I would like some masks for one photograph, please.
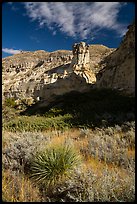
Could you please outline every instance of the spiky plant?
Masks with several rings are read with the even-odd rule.
[[[64,146],[59,145],[59,146],[46,149],[45,152],[42,152],[36,155],[36,156],[32,162],[31,165],[31,177],[37,182],[41,184],[51,185],[56,183],[66,177],[69,176],[75,166],[80,162],[80,158],[76,151],[71,147],[68,145],[62,145]]]

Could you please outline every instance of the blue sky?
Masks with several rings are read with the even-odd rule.
[[[135,17],[135,7],[134,3],[126,2],[8,2],[2,4],[2,57],[6,57],[20,52],[21,50],[25,51],[46,50],[44,51],[67,50],[72,50],[72,45],[76,42],[84,41],[89,44],[102,44],[108,47],[113,48],[118,47],[121,41],[123,36],[127,30],[127,26],[132,23]]]

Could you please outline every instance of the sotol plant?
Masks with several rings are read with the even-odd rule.
[[[74,149],[68,145],[59,145],[56,147],[52,147],[45,150],[45,151],[38,154],[36,156],[32,162],[31,165],[31,178],[32,178],[37,182],[40,184],[53,185],[60,181],[64,178],[70,175],[70,174],[75,166],[80,162],[80,158],[79,156]]]

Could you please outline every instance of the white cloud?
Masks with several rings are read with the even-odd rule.
[[[87,38],[89,34],[95,33],[104,28],[106,29],[115,30],[118,35],[122,36],[126,31],[126,25],[118,22],[118,18],[119,12],[121,7],[125,5],[120,2],[26,2],[24,3],[27,13],[27,14],[31,19],[32,20],[38,20],[40,28],[45,26],[54,31],[56,26],[63,32],[69,36],[76,37],[80,37],[83,39]]]
[[[2,51],[9,54],[17,54],[21,52],[21,50],[17,50],[6,48],[2,48]]]

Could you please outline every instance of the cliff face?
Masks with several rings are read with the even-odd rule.
[[[83,42],[75,44],[72,51],[63,50],[52,52],[46,52],[41,50],[33,52],[22,52],[13,56],[2,59],[3,73],[3,82],[3,97],[13,97],[17,99],[27,98],[38,99],[36,98],[48,99],[52,95],[59,95],[74,90],[79,91],[83,91],[87,89],[89,84],[95,83],[96,79],[95,75],[99,70],[98,64],[103,57],[111,53],[114,50],[100,45],[88,46]]]
[[[37,99],[38,98],[50,100],[51,96],[64,94],[70,91],[84,91],[89,89],[89,84],[94,84],[94,87],[103,88],[108,88],[117,89],[122,91],[127,94],[131,95],[135,95],[135,24],[129,26],[129,29],[120,45],[119,49],[108,48],[102,45],[88,45],[84,42],[78,43],[73,45],[73,51],[65,50],[60,50],[53,52],[48,52],[41,50],[33,52],[22,52],[13,56],[4,58],[2,61],[2,80],[3,98],[12,97],[17,99],[28,98]]]
[[[104,59],[100,64],[100,68],[101,66],[102,68],[97,75],[97,79],[96,86],[99,88],[103,87],[104,88],[108,88],[117,89],[123,91],[123,93],[130,95],[135,95],[135,24],[129,25],[129,29],[121,43],[120,47],[111,54],[105,58]]]
[[[10,57],[4,58],[2,62],[3,70],[3,95],[7,97],[13,97],[17,98],[28,97],[33,95],[34,88],[40,83],[50,83],[54,81],[53,74],[48,75],[47,73],[51,70],[56,68],[59,72],[63,71],[63,67],[67,67],[67,64],[70,63],[73,56],[71,51],[65,51],[61,50],[63,51],[53,52],[49,53],[44,51],[26,52],[23,52],[19,54],[14,55]]]

